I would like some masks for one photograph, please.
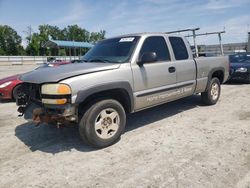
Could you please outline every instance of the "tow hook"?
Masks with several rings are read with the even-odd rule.
[[[16,110],[21,114],[18,114],[18,117],[22,117],[24,114],[26,108],[22,106],[21,106]]]
[[[34,124],[35,122],[35,127],[38,127],[39,126],[41,122],[41,117],[43,113],[44,115],[44,112],[42,108],[35,108],[33,111],[33,117],[32,117]]]
[[[58,116],[54,115],[50,115],[46,113],[45,112],[43,108],[35,108],[33,111],[33,115],[32,120],[33,118],[33,123],[35,123],[35,126],[38,127],[41,123],[45,123],[49,124],[50,123],[55,123],[56,121],[57,127],[58,128],[60,128],[62,124],[60,121],[61,119],[62,121],[62,118]]]

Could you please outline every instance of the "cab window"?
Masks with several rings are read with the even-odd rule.
[[[174,54],[176,60],[183,60],[188,59],[188,54],[186,46],[182,38],[180,37],[169,37],[169,40],[171,44]]]
[[[164,38],[160,36],[154,36],[146,38],[141,49],[140,54],[140,58],[144,53],[151,52],[155,52],[157,56],[157,61],[170,61],[170,57],[168,48]]]

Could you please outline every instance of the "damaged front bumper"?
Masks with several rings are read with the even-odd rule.
[[[60,123],[62,124],[66,122],[77,122],[78,120],[78,114],[76,105],[74,105],[69,103],[61,105],[51,104],[43,104],[39,98],[34,98],[24,93],[20,93],[16,101],[16,103],[18,107],[18,112],[21,114],[18,116],[23,116],[27,120],[32,121],[37,124],[44,123]]]
[[[57,123],[72,122],[76,122],[78,121],[77,116],[76,107],[72,105],[69,104],[61,106],[56,106],[40,105],[31,102],[24,106],[19,106],[18,111],[22,114],[19,116],[25,116],[23,117],[27,120],[32,121],[37,124],[42,123]]]

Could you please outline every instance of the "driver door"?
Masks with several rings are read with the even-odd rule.
[[[135,98],[135,109],[138,110],[152,106],[172,100],[174,97],[174,93],[176,90],[176,73],[175,62],[171,61],[170,55],[166,41],[166,39],[162,36],[148,36],[144,41],[141,48],[139,55],[139,60],[144,53],[155,52],[157,57],[157,61],[144,63],[140,67],[137,63],[132,64],[132,69],[134,82]]]

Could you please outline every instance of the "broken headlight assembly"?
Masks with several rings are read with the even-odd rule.
[[[41,86],[41,90],[42,102],[44,104],[53,104],[60,105],[65,104],[70,101],[71,95],[71,87],[66,84],[56,83],[54,84],[44,84]]]

